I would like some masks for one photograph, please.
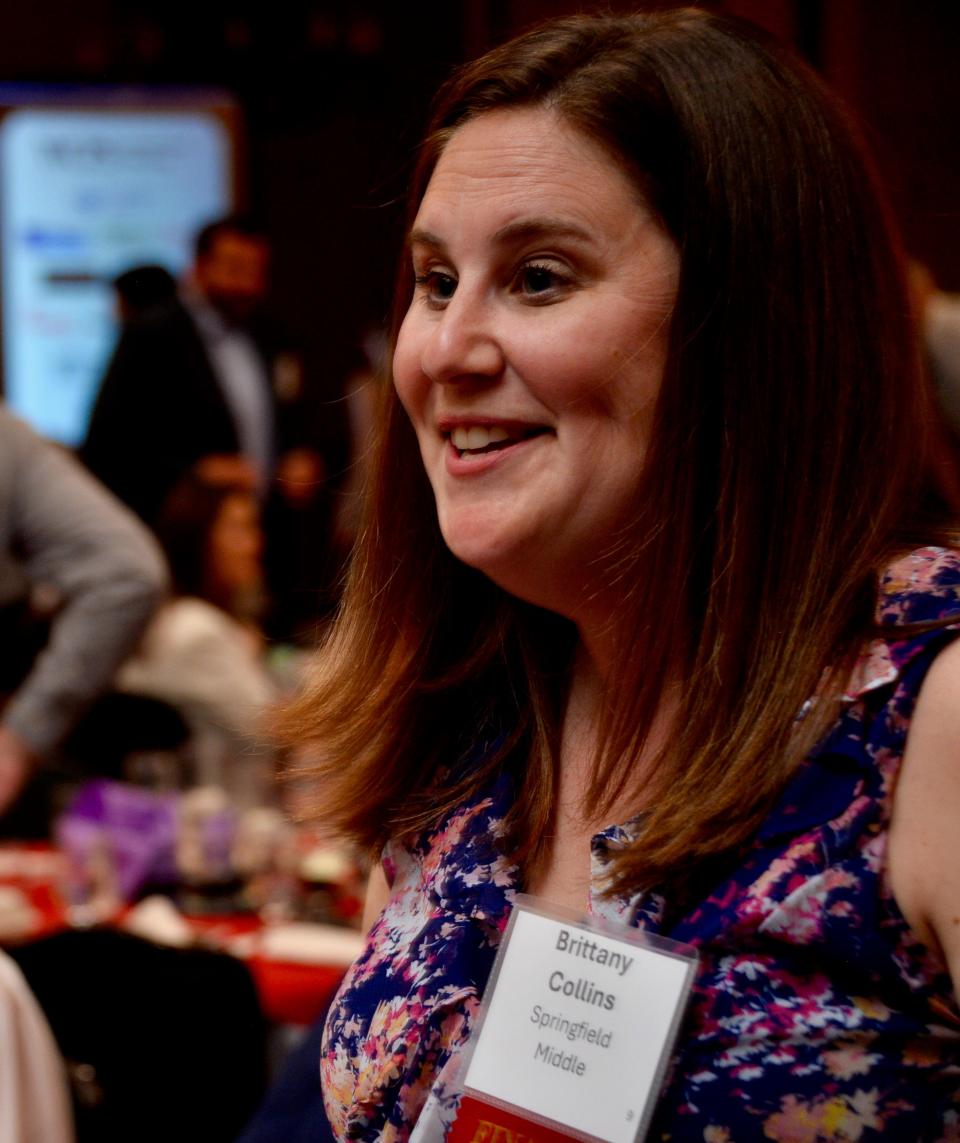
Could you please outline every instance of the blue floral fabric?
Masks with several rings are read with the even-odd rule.
[[[826,739],[798,771],[736,866],[722,872],[693,909],[678,917],[656,892],[612,901],[600,895],[610,853],[639,823],[614,826],[593,838],[591,912],[695,945],[701,957],[690,1006],[648,1139],[674,1143],[748,1143],[762,1140],[801,1143],[835,1140],[960,1141],[960,1010],[944,965],[912,934],[885,883],[885,855],[892,796],[917,694],[934,656],[960,627],[960,553],[925,547],[894,564],[881,579],[878,619],[893,630],[865,648],[849,683],[844,711]],[[507,777],[412,844],[392,844],[383,861],[392,895],[330,1010],[320,1065],[328,1116],[339,1138],[392,1141],[410,1139],[426,1103],[432,1124],[450,1124],[457,1108],[456,1060],[467,1040],[521,877],[501,852],[512,786]],[[897,626],[955,617],[956,625],[898,636]]]

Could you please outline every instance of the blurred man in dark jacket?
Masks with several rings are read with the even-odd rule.
[[[268,283],[269,246],[263,233],[244,217],[232,216],[207,225],[198,235],[193,270],[180,292],[136,313],[126,321],[95,404],[81,459],[100,480],[144,519],[152,524],[171,487],[190,469],[205,479],[242,484],[265,496],[273,482],[294,496],[302,490],[285,488],[287,473],[298,472],[297,484],[317,484],[323,475],[319,456],[297,437],[304,420],[297,412],[301,385],[298,358],[278,350],[258,322]]]

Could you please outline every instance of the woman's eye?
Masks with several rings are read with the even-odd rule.
[[[535,298],[550,294],[557,290],[566,283],[559,271],[551,266],[538,264],[529,264],[521,268],[517,276],[516,285],[519,292],[528,297]]]
[[[422,274],[415,275],[415,283],[418,290],[426,296],[427,301],[433,304],[442,304],[450,300],[455,293],[457,282],[453,277],[440,271],[428,271]]]

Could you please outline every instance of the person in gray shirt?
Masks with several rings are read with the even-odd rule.
[[[42,439],[0,405],[0,597],[10,599],[19,581],[55,594],[57,602],[48,640],[25,677],[0,712],[0,815],[17,799],[33,768],[54,752],[94,699],[108,687],[118,666],[131,652],[167,589],[167,572],[157,544],[138,520],[62,449]]]

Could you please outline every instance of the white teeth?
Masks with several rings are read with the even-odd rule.
[[[455,448],[461,451],[482,449],[490,444],[504,441],[510,439],[509,434],[506,430],[498,426],[458,426],[451,431],[451,440]]]

